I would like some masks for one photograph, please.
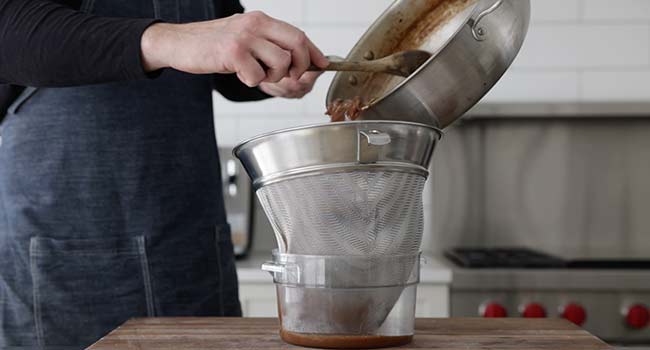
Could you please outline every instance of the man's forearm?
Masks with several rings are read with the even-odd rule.
[[[173,27],[178,25],[163,23],[157,23],[148,27],[143,33],[141,41],[141,50],[142,62],[144,70],[149,72],[169,67],[168,59],[173,49],[170,42],[173,41],[173,38],[176,34]]]
[[[108,18],[89,15],[46,0],[0,0],[0,82],[29,86],[68,86],[135,79],[147,77],[141,61],[141,37],[146,28],[153,23],[153,19]]]

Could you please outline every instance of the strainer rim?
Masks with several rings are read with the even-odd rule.
[[[394,120],[357,120],[353,121],[335,122],[316,123],[281,129],[260,134],[246,139],[238,144],[233,148],[232,153],[236,158],[241,149],[248,144],[258,140],[283,133],[307,129],[333,126],[363,124],[390,124],[407,125],[423,127],[436,131],[439,140],[444,135],[444,131],[441,129],[427,124],[415,122]]]
[[[379,255],[375,256],[371,255],[330,255],[308,254],[284,253],[280,253],[278,248],[273,248],[271,252],[273,257],[280,255],[289,256],[298,256],[312,258],[323,258],[327,259],[330,258],[335,259],[339,259],[342,257],[365,258],[385,258],[383,259],[392,258],[403,258],[420,257],[425,253],[419,249],[417,253],[403,254],[391,254],[387,256],[385,255]]]

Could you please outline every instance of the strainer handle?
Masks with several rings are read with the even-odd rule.
[[[289,281],[293,283],[300,283],[301,281],[299,270],[298,266],[294,264],[290,263],[280,263],[272,261],[268,261],[262,264],[261,269],[270,273],[273,277],[275,281]]]
[[[271,273],[272,275],[275,273],[284,273],[286,269],[286,267],[284,264],[280,264],[272,261],[268,261],[264,263],[263,263],[261,267],[262,270]]]

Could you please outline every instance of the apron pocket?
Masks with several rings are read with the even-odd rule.
[[[131,238],[119,239],[85,239],[63,240],[40,237],[32,237],[30,243],[30,266],[33,283],[34,313],[36,332],[39,345],[58,345],[85,346],[89,345],[131,317],[153,315],[153,304],[148,264],[143,235]]]
[[[22,105],[28,101],[39,89],[34,87],[26,87],[23,91],[9,107],[8,106],[7,115],[13,114],[17,114]]]

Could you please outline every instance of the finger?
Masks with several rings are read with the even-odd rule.
[[[292,61],[292,57],[290,52],[283,49],[271,42],[266,40],[261,39],[253,42],[251,48],[253,56],[262,62],[267,68],[265,82],[277,82],[287,76]]]
[[[286,93],[286,91],[278,86],[278,83],[274,83],[262,82],[259,87],[264,92],[272,96],[277,97],[284,97]]]
[[[303,80],[304,75],[297,81],[293,80],[287,81],[285,85],[287,92],[291,97],[296,98],[300,98],[304,96],[312,90],[314,83],[313,77],[307,77]]]
[[[292,55],[292,65],[290,71],[290,76],[297,80],[307,69],[311,63],[311,55],[309,47],[310,41],[303,31],[289,24],[279,20],[272,19],[261,30],[260,34],[267,38],[286,50],[290,50]]]
[[[310,56],[308,48],[300,43],[301,39],[299,37],[297,47],[292,50],[292,66],[290,70],[290,74],[292,78],[297,79],[307,70],[311,63]],[[305,39],[304,33],[298,35],[302,35]]]
[[[310,86],[313,86],[316,81],[323,73],[323,71],[306,71],[301,77],[298,81],[302,84],[306,84]]]
[[[297,82],[298,93],[300,93],[301,97],[308,93],[312,91],[316,81],[323,72],[311,72],[307,71],[309,72],[305,72]]]
[[[239,79],[245,84],[250,87],[254,87],[259,85],[266,77],[266,73],[258,61],[251,55],[243,55],[238,61],[236,68],[236,72]]]
[[[263,91],[273,96],[287,98],[298,98],[304,96],[306,93],[305,88],[297,81],[291,78],[285,78],[277,83],[262,83],[260,86]]]
[[[320,68],[324,68],[328,66],[329,65],[329,61],[327,58],[321,51],[312,41],[308,39],[308,48],[310,55],[310,59],[313,64]]]

